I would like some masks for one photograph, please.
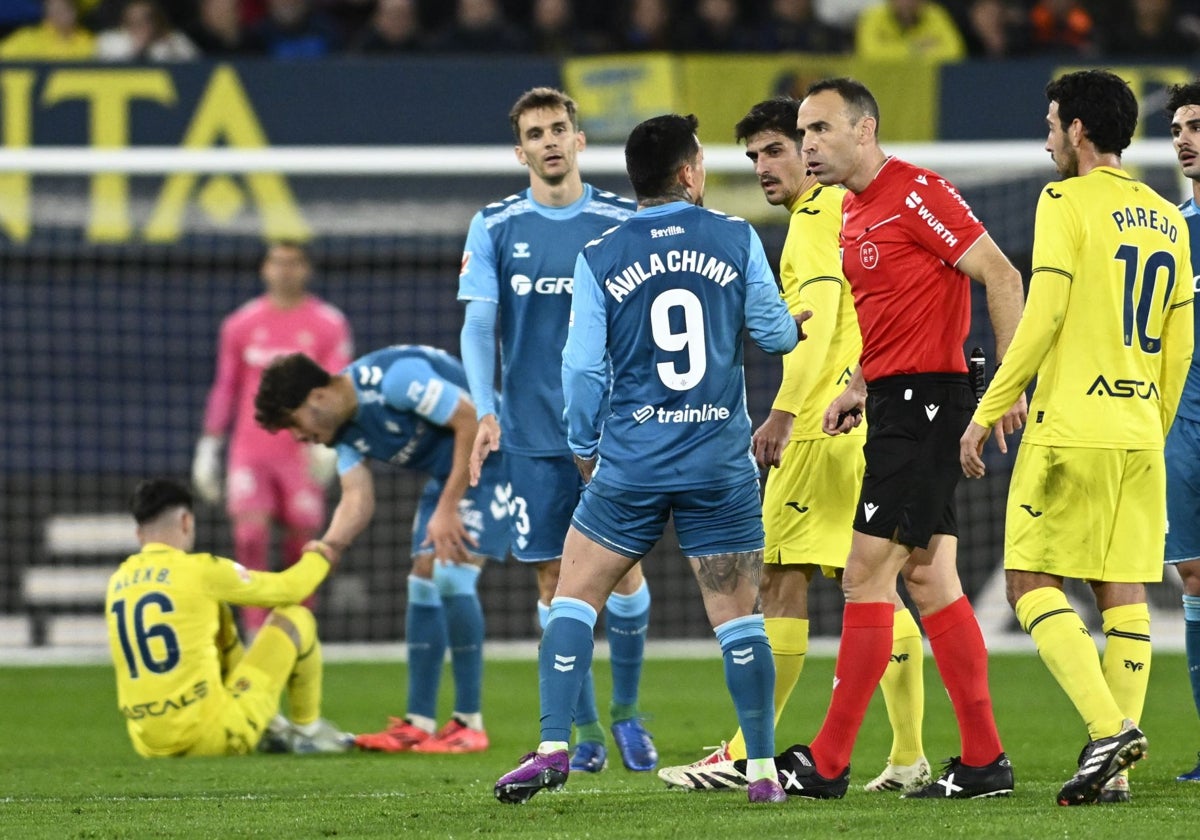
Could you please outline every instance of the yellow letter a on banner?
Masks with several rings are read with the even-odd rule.
[[[246,93],[233,69],[225,64],[215,69],[182,142],[183,148],[212,148],[224,141],[223,145],[236,148],[264,148],[269,144]],[[286,181],[281,174],[261,172],[244,175],[245,182],[261,219],[264,238],[307,240],[311,232]],[[144,231],[145,240],[155,242],[177,241],[181,233],[184,215],[201,176],[191,173],[179,173],[168,177]],[[199,204],[208,216],[219,222],[227,222],[241,208],[242,192],[230,175],[210,176],[199,196]]]

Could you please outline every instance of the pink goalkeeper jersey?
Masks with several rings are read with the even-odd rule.
[[[302,446],[287,433],[272,434],[258,427],[254,420],[254,400],[263,370],[274,358],[294,352],[303,352],[331,373],[339,372],[354,357],[349,323],[339,309],[309,294],[298,306],[280,310],[264,295],[247,302],[224,320],[220,332],[216,377],[208,398],[204,423],[204,433],[230,437],[228,454],[231,462],[298,457]]]

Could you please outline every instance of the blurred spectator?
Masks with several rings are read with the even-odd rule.
[[[239,8],[243,29],[247,30],[262,21],[267,15],[267,0],[239,0]]]
[[[967,55],[962,35],[947,10],[931,0],[885,0],[861,13],[856,29],[855,50],[857,56],[864,59],[901,59],[920,58],[942,61],[960,60]]]
[[[70,61],[91,59],[95,52],[95,37],[80,25],[77,7],[72,0],[43,0],[42,18],[39,23],[18,29],[0,43],[0,59],[11,61]]]
[[[850,48],[850,38],[847,31],[817,18],[812,0],[772,0],[764,17],[755,29],[754,49],[771,52],[782,51],[794,51],[824,53],[844,52]]]
[[[1182,33],[1191,39],[1193,43],[1200,43],[1200,0],[1183,0],[1177,6],[1177,19],[1176,23]]]
[[[0,3],[0,38],[20,27],[36,23],[42,17],[42,4],[37,0],[5,0]]]
[[[629,0],[625,7],[625,13],[620,20],[618,35],[618,49],[631,52],[644,51],[666,51],[672,48],[672,23],[668,6],[666,0]]]
[[[313,9],[310,0],[268,0],[265,16],[247,32],[246,45],[253,51],[276,58],[291,59],[308,59],[324,57],[334,51],[337,45],[336,29],[326,16]]]
[[[350,44],[366,29],[378,8],[378,0],[315,0],[314,8],[331,21],[337,32],[337,44]]]
[[[76,0],[76,6],[80,13],[80,20],[83,26],[95,33],[120,27],[127,0]],[[166,3],[164,11],[175,24],[175,17],[183,13],[185,6],[189,11],[194,4],[192,0],[158,0]]]
[[[1008,0],[973,0],[966,11],[966,23],[963,33],[969,55],[974,58],[993,59],[1002,59],[1021,55],[1027,52],[1029,48],[1027,17],[1024,10]]]
[[[814,0],[813,6],[816,18],[827,25],[832,26],[847,32],[852,31],[860,14],[868,8],[874,5],[879,0]]]
[[[1084,56],[1094,55],[1097,51],[1094,21],[1083,5],[1075,0],[1039,0],[1029,12],[1031,48],[1040,53],[1068,53]]]
[[[378,0],[374,13],[367,25],[351,42],[350,51],[363,54],[393,54],[419,51],[425,48],[425,36],[420,23],[416,0]]]
[[[189,37],[202,54],[212,56],[230,56],[249,52],[241,20],[238,0],[199,0],[196,17],[187,30]]]
[[[431,47],[437,51],[463,53],[500,53],[528,50],[529,42],[525,32],[508,21],[496,0],[458,0],[454,21],[438,33],[431,41]]]
[[[607,51],[612,46],[603,31],[581,29],[576,18],[575,10],[569,0],[534,0],[531,15],[531,32],[532,48],[540,54],[566,56]]]
[[[677,22],[675,47],[680,50],[700,52],[743,51],[751,48],[752,36],[739,22],[739,10],[736,0],[698,0],[691,12]]]
[[[182,33],[174,29],[156,0],[127,0],[123,8],[119,27],[101,32],[96,39],[96,57],[105,61],[140,61],[161,62],[184,61],[198,57],[199,52],[194,44]]]
[[[1181,25],[1171,0],[1125,0],[1116,26],[1107,34],[1105,55],[1150,58],[1161,56],[1180,56],[1193,52],[1196,48],[1196,42]]]

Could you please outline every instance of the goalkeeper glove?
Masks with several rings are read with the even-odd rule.
[[[220,500],[222,494],[221,479],[221,463],[220,452],[224,439],[213,435],[204,435],[198,441],[192,465],[192,482],[200,498],[207,503],[214,504]]]
[[[322,487],[328,486],[337,474],[337,451],[322,444],[309,444],[307,453],[310,476]]]

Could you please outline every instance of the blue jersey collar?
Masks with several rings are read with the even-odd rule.
[[[641,217],[653,217],[667,215],[689,208],[696,206],[688,201],[680,200],[661,205],[657,205],[645,208],[638,207],[637,215]]]
[[[533,197],[531,188],[527,188],[525,192],[526,199],[536,212],[545,217],[554,220],[562,220],[572,218],[582,212],[591,201],[593,196],[593,187],[589,184],[583,183],[583,193],[579,199],[568,205],[561,207],[554,207],[540,204]]]

